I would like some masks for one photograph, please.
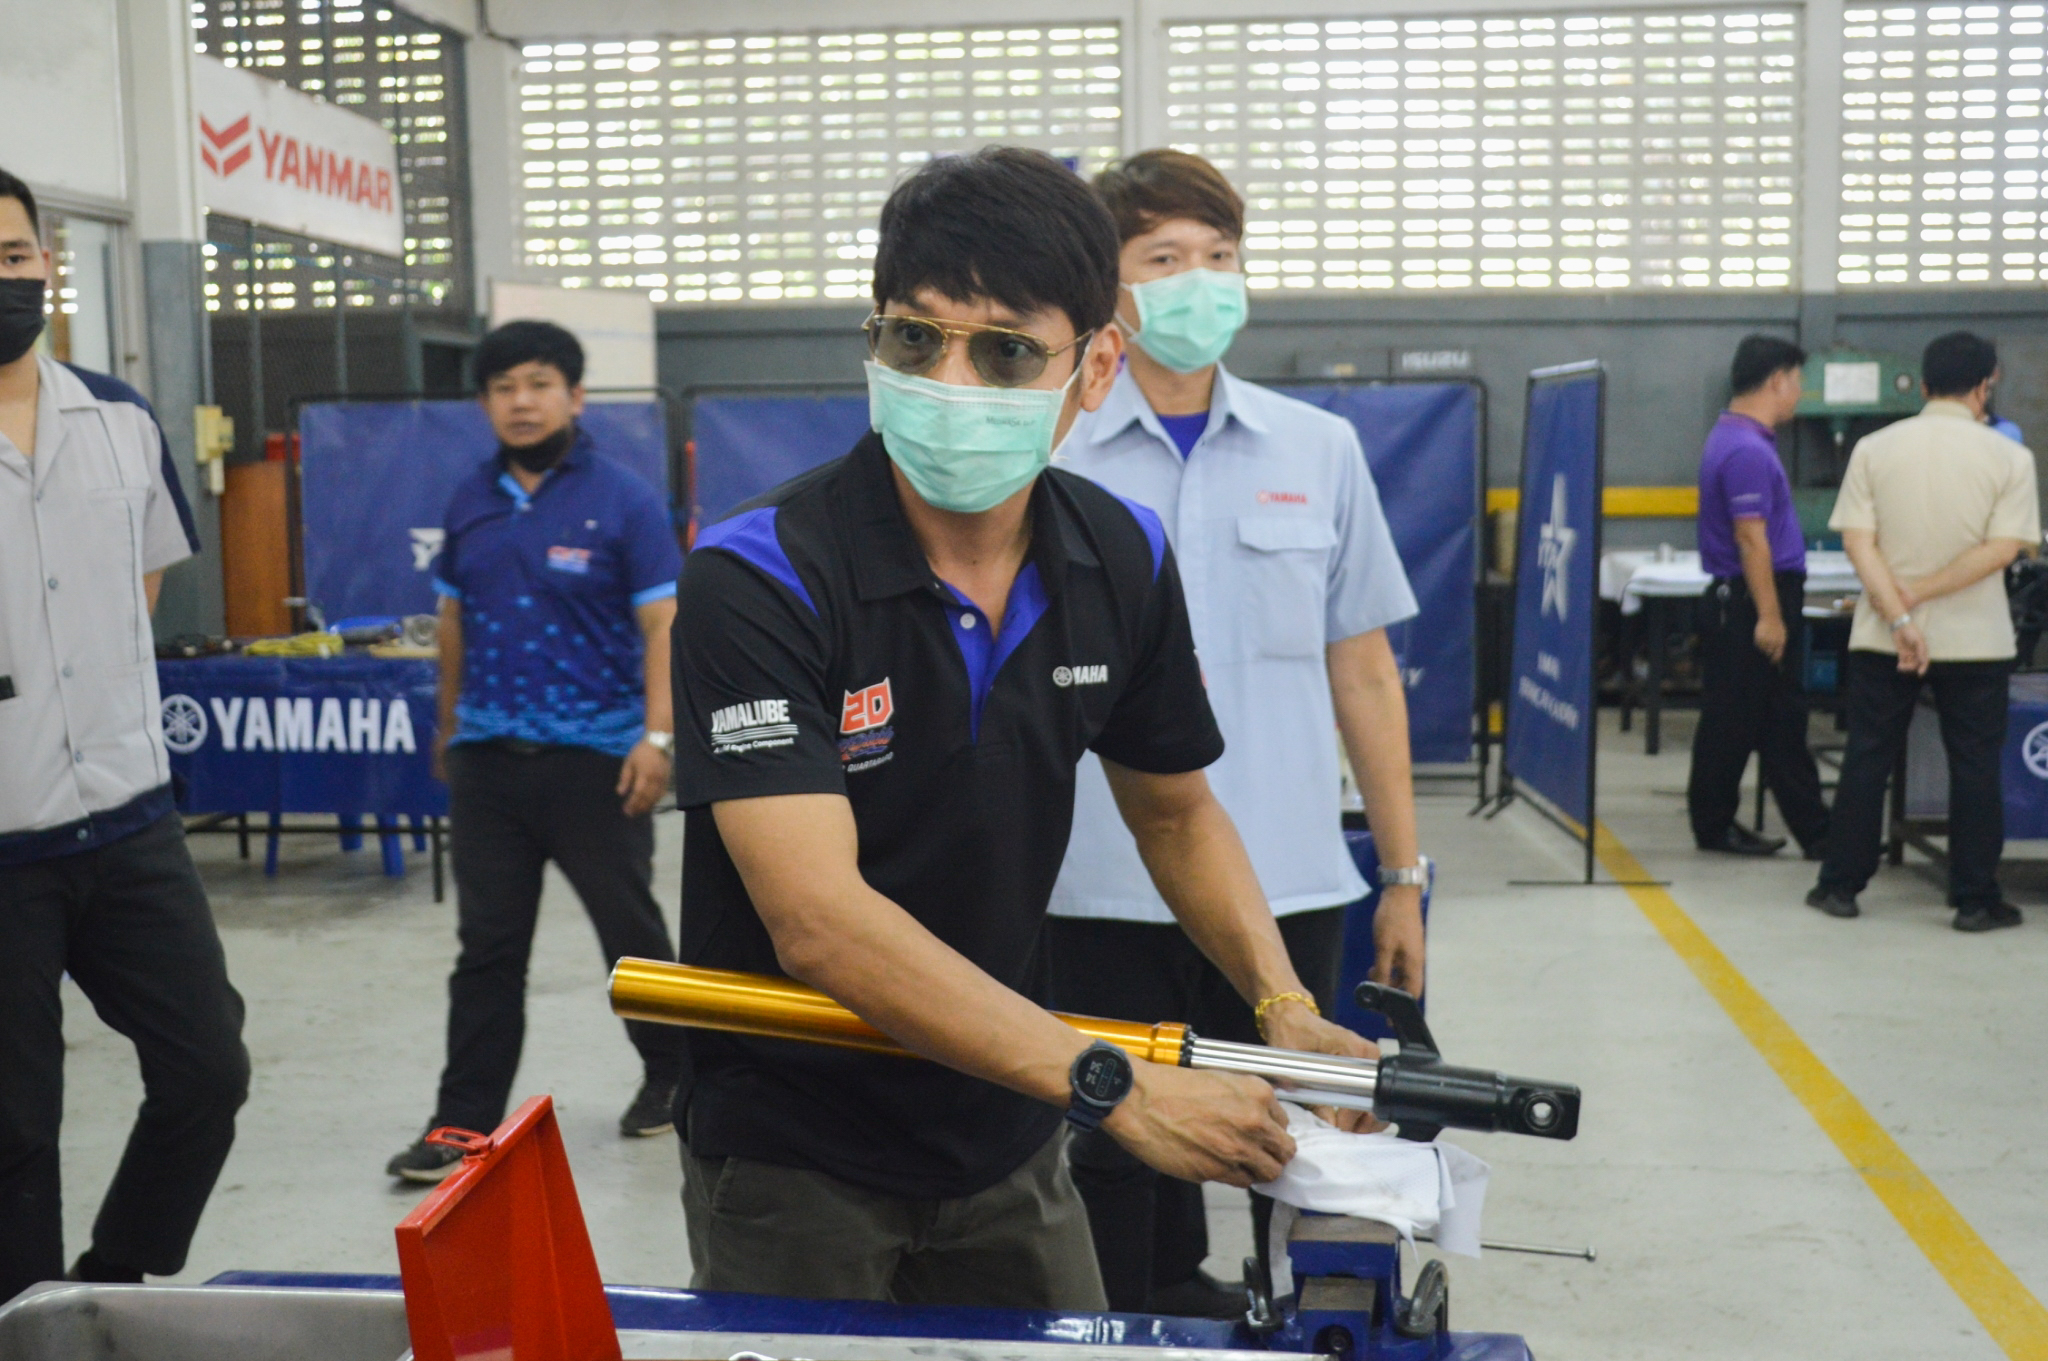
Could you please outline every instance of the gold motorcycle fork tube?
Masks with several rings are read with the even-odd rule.
[[[621,1018],[827,1045],[901,1057],[918,1057],[829,996],[788,979],[628,957],[616,964],[608,988],[613,1011]],[[1086,1037],[1115,1045],[1136,1059],[1172,1066],[1185,1066],[1189,1060],[1188,1030],[1178,1023],[1146,1024],[1053,1013]]]

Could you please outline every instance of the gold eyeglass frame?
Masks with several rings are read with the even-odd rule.
[[[860,329],[866,335],[870,356],[880,362],[877,350],[880,323],[887,321],[915,322],[935,329],[949,342],[956,337],[969,338],[978,334],[992,334],[1016,337],[1043,352],[1043,364],[1037,374],[1011,387],[1024,387],[1041,375],[1054,359],[1091,339],[1095,332],[1094,328],[1083,332],[1055,349],[1035,334],[1015,328],[983,323],[949,322],[929,317],[906,314],[886,314],[876,310],[860,324]],[[942,346],[933,361],[923,372],[927,372],[943,360],[946,347]],[[976,372],[987,382],[990,377],[976,365]],[[895,370],[918,377],[921,373],[905,369]]]

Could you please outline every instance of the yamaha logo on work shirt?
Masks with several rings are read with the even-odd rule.
[[[1053,669],[1052,678],[1055,685],[1061,689],[1077,686],[1107,684],[1109,679],[1109,667],[1105,664],[1075,666],[1060,666]]]
[[[716,754],[734,754],[793,745],[798,731],[789,716],[788,699],[769,699],[741,703],[712,711],[710,730],[712,749]]]

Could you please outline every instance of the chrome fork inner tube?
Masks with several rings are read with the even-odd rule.
[[[1375,1060],[1309,1053],[1191,1036],[1186,1047],[1188,1068],[1249,1074],[1274,1082],[1278,1098],[1300,1106],[1328,1106],[1372,1112],[1379,1065]]]

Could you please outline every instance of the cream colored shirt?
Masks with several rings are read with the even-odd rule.
[[[2042,536],[2034,457],[2028,449],[1982,423],[1960,402],[1934,398],[1916,415],[1861,438],[1854,450],[1829,522],[1832,530],[1873,530],[1878,550],[1900,583],[1935,573],[1966,551],[1991,539],[2012,539],[2038,550]],[[2016,649],[2002,573],[1993,573],[1960,591],[1915,607],[1912,611],[1935,661],[1999,660],[2014,657]],[[1849,645],[1855,650],[1896,653],[1890,631],[1866,592],[1856,611]]]

